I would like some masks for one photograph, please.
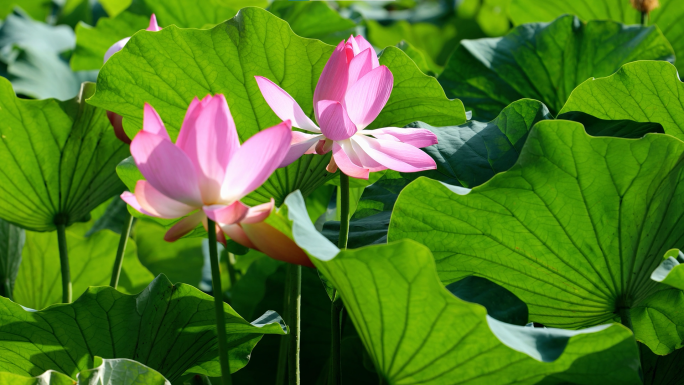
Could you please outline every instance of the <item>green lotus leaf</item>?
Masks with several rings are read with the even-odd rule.
[[[76,382],[68,376],[53,370],[49,370],[39,376],[33,377],[28,377],[17,374],[5,372],[0,372],[0,383],[18,385],[106,385],[110,384],[123,385],[170,385],[170,382],[165,379],[161,374],[150,368],[135,361],[127,359],[105,359],[95,356],[93,369],[86,369],[78,373]]]
[[[641,24],[641,12],[637,11],[628,1],[614,0],[573,1],[557,0],[546,0],[542,6],[534,0],[512,0],[508,12],[511,19],[515,25],[533,22],[549,22],[564,14],[571,14],[576,15],[583,20],[611,20],[627,24]],[[684,55],[684,41],[681,36],[684,32],[684,25],[680,22],[684,16],[684,8],[678,0],[658,0],[659,6],[652,10],[646,18],[647,25],[657,25],[663,32],[674,48],[677,58]],[[677,65],[681,73],[684,68],[678,60]]]
[[[472,108],[474,118],[481,120],[493,119],[505,106],[518,99],[530,98],[542,101],[554,115],[560,110],[574,88],[588,78],[607,76],[619,69],[622,64],[637,60],[665,60],[674,61],[674,53],[670,44],[657,27],[628,26],[612,21],[591,21],[584,23],[572,16],[563,16],[550,23],[527,24],[517,27],[504,37],[463,41],[452,54],[439,78],[448,96],[460,98],[468,108]]]
[[[655,269],[651,275],[652,280],[683,290],[684,290],[684,268],[679,266],[684,262],[684,253],[677,249],[667,250],[665,254],[664,259],[659,266]]]
[[[604,120],[629,120],[645,123],[652,122],[661,124],[665,133],[684,140],[684,108],[682,104],[684,100],[684,85],[679,79],[676,68],[670,63],[658,61],[640,61],[623,65],[615,74],[602,78],[587,80],[575,89],[560,112],[562,116],[579,112]]]
[[[403,190],[395,206],[390,226],[389,241],[408,238],[421,242],[433,251],[442,283],[448,284],[472,275],[486,278],[508,289],[528,305],[531,320],[551,327],[582,328],[622,319],[628,325],[631,318],[636,338],[658,354],[666,354],[682,346],[684,335],[684,316],[676,309],[684,304],[684,293],[651,280],[650,275],[661,261],[666,248],[677,244],[684,233],[677,223],[684,210],[682,174],[684,143],[668,135],[650,134],[639,140],[588,136],[580,123],[564,121],[541,121],[534,126],[515,166],[484,184],[471,190],[450,186],[423,178],[418,179]]]
[[[563,383],[586,384],[640,384],[638,350],[631,332],[621,325],[604,325],[578,331],[555,329],[539,329],[507,324],[488,316],[484,307],[460,300],[445,289],[435,271],[435,262],[429,248],[410,240],[341,251],[317,232],[308,218],[301,193],[295,192],[288,197],[280,213],[287,217],[293,238],[311,257],[317,268],[337,289],[366,349],[369,353],[378,372],[388,384],[434,384],[455,383],[508,384]]]
[[[85,104],[84,99],[93,94],[95,85],[91,83],[84,83],[78,98],[65,102],[59,102],[53,99],[35,101],[19,99],[15,96],[9,81],[0,78],[0,165],[0,191],[3,197],[0,201],[0,218],[32,231],[48,231],[56,229],[56,223],[70,224],[87,219],[89,212],[103,202],[124,189],[115,172],[116,165],[129,154],[128,147],[116,138],[104,110]]]
[[[437,170],[421,173],[422,175],[454,185],[472,187],[482,184],[498,173],[507,170],[515,163],[528,135],[529,130],[539,121],[553,119],[544,103],[534,100],[524,99],[512,103],[501,111],[495,119],[489,122],[470,121],[458,126],[434,127],[419,121],[410,126],[428,129],[437,135],[439,143],[424,149],[437,163]]]
[[[594,384],[598,381],[610,384],[640,384],[638,350],[631,332],[621,325],[603,325],[584,330],[538,329],[507,324],[488,316],[484,307],[460,300],[444,288],[435,271],[435,263],[429,248],[409,240],[342,251],[317,231],[309,219],[301,193],[293,192],[285,201],[278,213],[284,233],[291,237],[311,258],[318,269],[337,289],[366,349],[372,358],[376,370],[388,384],[434,384],[453,383],[544,384]]]
[[[406,240],[390,244],[343,251],[330,262],[314,262],[338,289],[363,342],[373,359],[375,366],[389,384],[438,384],[456,382],[511,384],[558,383],[593,384],[599,383],[620,384],[639,384],[637,350],[631,332],[619,325],[605,325],[579,331],[531,328],[506,324],[487,316],[482,306],[461,301],[446,290],[439,281],[432,255],[425,246]]]
[[[24,230],[5,221],[0,218],[0,295],[8,298],[13,299],[13,293],[16,279],[22,259],[22,252],[25,242],[25,234]]]
[[[26,240],[14,292],[14,301],[29,308],[40,309],[62,302],[62,295],[60,261],[57,237],[56,232],[42,233],[28,231],[26,235]],[[99,231],[87,237],[84,236],[91,224],[76,224],[66,230],[67,249],[74,293],[77,298],[91,286],[102,286],[109,285],[120,236],[108,230]],[[155,277],[138,261],[136,244],[130,239],[124,256],[121,274],[118,287],[121,292],[127,294],[137,294],[146,288]]]
[[[29,310],[6,299],[0,298],[0,347],[4,353],[0,364],[0,371],[24,375],[37,376],[49,369],[74,377],[81,371],[95,366],[95,356],[132,359],[157,371],[174,384],[184,373],[203,374],[214,377],[220,376],[215,329],[215,312],[213,298],[188,285],[183,284],[173,285],[161,274],[143,292],[135,296],[123,294],[110,287],[92,287],[71,304],[54,305],[41,311]],[[228,305],[224,305],[231,371],[236,371],[246,365],[251,351],[263,334],[284,334],[282,319],[271,311],[252,323],[247,322]]]

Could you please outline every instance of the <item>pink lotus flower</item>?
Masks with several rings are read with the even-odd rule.
[[[217,224],[230,239],[246,247],[254,249],[263,253],[274,259],[286,262],[311,267],[315,267],[304,251],[290,238],[269,224],[265,222],[275,207],[273,199],[270,202],[250,208],[248,214],[239,223],[229,224],[217,222]],[[222,241],[225,243],[225,237]]]
[[[193,230],[201,221],[206,225],[206,218],[228,226],[248,219],[255,212],[239,200],[256,189],[272,174],[287,154],[292,135],[289,121],[259,132],[240,145],[235,125],[224,96],[207,96],[201,101],[195,98],[189,106],[176,143],[172,142],[158,114],[150,105],[145,103],[143,129],[133,139],[130,149],[135,162],[145,179],[137,182],[134,194],[125,191],[120,197],[138,211],[149,216],[172,219],[189,215],[178,222],[166,233],[165,240],[174,241]]]
[[[351,37],[346,41],[341,41],[326,64],[315,89],[313,103],[314,114],[320,127],[313,122],[289,94],[269,79],[259,76],[255,77],[262,94],[268,104],[279,118],[292,121],[293,126],[316,134],[314,135],[294,131],[290,150],[281,165],[283,167],[293,162],[304,154],[324,154],[332,150],[333,156],[327,170],[334,173],[338,166],[346,175],[367,180],[370,172],[390,169],[402,172],[417,172],[436,168],[435,160],[417,148],[437,144],[437,137],[428,130],[388,127],[365,131],[366,127],[375,120],[389,99],[393,85],[393,76],[386,66],[380,65],[372,47],[362,36]]]
[[[118,139],[127,144],[131,144],[131,141],[124,131],[122,123],[123,117],[120,115],[110,111],[107,111],[107,116],[113,128]],[[130,39],[130,37],[126,37],[112,45],[106,52],[104,58],[104,63],[106,63],[111,56],[122,49]],[[157,23],[156,17],[153,13],[151,16],[149,25],[146,31],[151,31],[155,32],[161,30]]]

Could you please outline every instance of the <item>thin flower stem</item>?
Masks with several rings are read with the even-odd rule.
[[[331,356],[330,385],[341,385],[341,318],[341,314],[343,307],[341,299],[337,299],[331,303],[331,347],[332,345]],[[333,298],[335,298],[336,292],[335,290],[333,293]]]
[[[340,222],[340,229],[338,243],[338,247],[343,250],[347,247],[349,228],[350,199],[349,176],[341,172],[340,175],[340,195],[341,199],[340,210],[341,217]]]
[[[646,25],[647,16],[648,12],[643,11],[642,13],[641,11],[641,25],[644,26]]]
[[[287,359],[290,333],[280,339],[278,362],[275,385],[285,385],[285,379],[287,367]],[[290,324],[289,315],[289,296],[290,278],[289,274],[286,274],[285,280],[283,300],[283,311],[282,316],[288,325]]]
[[[301,302],[301,266],[292,264],[288,264],[287,271],[289,287],[287,287],[289,307],[289,329],[290,329],[288,341],[288,371],[289,385],[300,385],[300,339],[301,335],[300,324]]]
[[[71,303],[72,299],[72,285],[71,280],[66,238],[65,227],[66,227],[64,223],[59,223],[57,226],[58,246],[59,250],[60,261],[62,280],[62,303]]]
[[[341,299],[336,299],[336,291],[333,291],[331,306],[331,358],[330,385],[341,385],[341,333],[340,316],[343,306]],[[340,186],[339,190],[340,196],[340,229],[338,241],[338,247],[341,249],[347,249],[350,217],[350,199],[349,176],[340,171]]]
[[[632,331],[633,331],[633,327],[631,318],[630,309],[627,307],[622,307],[618,310],[621,321],[621,323]]]
[[[621,323],[621,324],[628,328],[634,333],[633,325],[632,323],[630,309],[629,307],[621,307],[617,309],[620,317]],[[640,362],[641,362],[641,349],[639,348],[638,350]]]
[[[133,218],[131,214],[127,212],[127,217],[124,221],[124,224],[122,229],[119,243],[110,282],[110,286],[116,289],[119,281],[122,265],[124,255],[132,226]]]
[[[225,318],[223,306],[224,304],[222,297],[221,279],[220,274],[216,235],[216,228],[215,223],[211,219],[207,218],[207,222],[210,260],[212,279],[212,289],[214,298],[216,317],[217,334],[219,349],[219,357],[222,376],[222,381],[223,385],[231,385],[232,381],[228,357],[228,351],[225,327]]]

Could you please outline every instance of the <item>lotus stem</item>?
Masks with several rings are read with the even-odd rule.
[[[110,286],[116,289],[117,288],[122,266],[123,259],[129,238],[133,220],[133,218],[131,214],[127,212],[127,217],[124,221],[124,224],[122,229],[119,243],[110,282]]]
[[[219,349],[219,357],[222,376],[222,381],[223,385],[232,385],[232,381],[228,356],[228,351],[225,327],[225,317],[224,313],[220,273],[219,266],[219,260],[217,247],[216,228],[215,222],[208,218],[207,223],[211,271],[212,277],[212,289],[214,298],[216,317],[217,334]]]
[[[341,385],[341,315],[343,308],[341,300],[337,299],[332,302],[331,307],[331,363],[330,376],[331,378],[330,383],[336,385]],[[333,291],[333,299],[335,299],[336,291]]]
[[[288,352],[288,371],[289,385],[300,385],[300,339],[301,335],[300,324],[301,302],[301,266],[292,264],[288,264],[287,269],[287,285],[286,290],[288,294],[289,321]]]
[[[275,385],[284,385],[287,365],[288,346],[289,340],[289,333],[280,339],[278,362]],[[283,299],[283,311],[282,316],[289,326],[289,293],[288,289],[290,285],[289,282],[290,277],[286,274],[285,283],[285,287]]]
[[[630,308],[626,307],[620,307],[618,310],[621,321],[621,324],[625,326],[631,330],[633,333],[633,328],[630,311]]]
[[[341,215],[340,224],[340,229],[338,243],[338,247],[341,249],[346,249],[348,241],[349,225],[350,199],[349,176],[341,172],[340,175],[340,194],[341,200],[340,211]]]
[[[66,227],[64,223],[58,223],[57,225],[58,246],[59,250],[60,261],[62,280],[62,303],[71,303],[72,299],[72,285],[71,280],[66,238]]]
[[[336,300],[336,290],[333,291],[331,306],[331,358],[330,385],[341,385],[341,334],[340,315],[343,308],[343,304],[340,299]],[[350,209],[349,176],[341,172],[340,175],[340,187],[339,191],[340,195],[340,229],[338,241],[338,247],[341,249],[347,249],[350,219]]]
[[[648,12],[644,11],[642,11],[641,14],[641,25],[644,26],[646,25],[647,16]]]

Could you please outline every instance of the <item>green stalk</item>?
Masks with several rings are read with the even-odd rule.
[[[300,339],[301,335],[300,324],[301,300],[301,266],[292,264],[288,264],[287,271],[289,287],[286,288],[289,298],[289,327],[290,329],[288,341],[288,371],[289,385],[300,385]]]
[[[331,364],[330,375],[331,379],[330,381],[331,385],[341,385],[341,314],[343,306],[340,298],[332,302],[331,307]],[[333,298],[335,298],[336,292],[335,290],[333,293]]]
[[[634,331],[633,326],[631,318],[630,309],[629,307],[619,307],[618,309],[619,317],[620,315],[621,324],[625,326],[631,330],[634,334]],[[640,363],[642,362],[641,359],[642,358],[641,351],[640,347],[638,347],[639,359]]]
[[[341,336],[340,313],[343,308],[343,304],[340,299],[336,299],[336,291],[333,291],[333,300],[331,304],[331,358],[330,385],[341,385],[341,355],[340,351],[341,345]],[[347,248],[350,221],[350,197],[349,176],[340,171],[340,186],[339,190],[340,196],[340,229],[338,241],[338,246],[341,250]]]
[[[630,308],[626,307],[620,307],[618,311],[621,320],[621,324],[622,324],[627,327],[633,332],[633,327],[630,312]]]
[[[641,12],[641,25],[644,26],[646,25],[646,22],[647,12]]]
[[[119,281],[122,265],[124,255],[132,226],[133,218],[131,214],[127,212],[127,217],[124,221],[124,225],[121,231],[121,235],[114,264],[111,278],[110,282],[110,286],[116,289]]]
[[[225,318],[223,306],[222,292],[219,265],[219,260],[215,228],[215,223],[211,219],[207,218],[207,222],[209,246],[210,260],[212,279],[212,287],[214,299],[216,315],[217,336],[219,344],[219,357],[222,376],[222,381],[223,385],[231,385],[232,381],[228,357],[228,351],[225,327]]]
[[[341,172],[340,173],[340,195],[341,199],[340,210],[341,214],[339,238],[338,241],[338,246],[341,250],[347,247],[349,228],[350,199],[349,176]]]
[[[62,303],[71,303],[72,299],[72,285],[71,280],[66,238],[65,227],[64,223],[57,224],[58,246],[59,250],[62,281]]]
[[[285,385],[285,378],[287,367],[287,360],[289,341],[290,334],[289,333],[280,339],[278,362],[275,385]],[[283,301],[283,310],[282,317],[288,325],[290,324],[289,313],[290,306],[289,305],[289,296],[290,278],[289,274],[286,274]]]

